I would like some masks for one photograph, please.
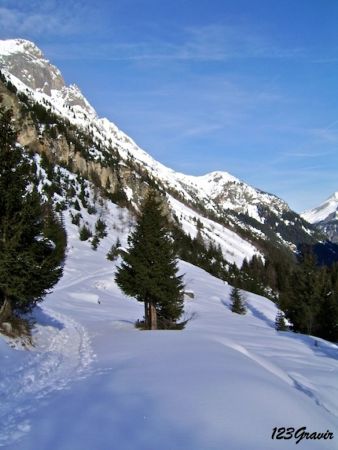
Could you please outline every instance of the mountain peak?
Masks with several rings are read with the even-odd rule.
[[[236,181],[234,182],[239,182],[239,179],[235,177],[229,173],[225,171],[213,171],[197,178],[203,179],[209,182],[231,182]]]
[[[308,210],[301,214],[304,219],[311,223],[316,223],[324,221],[331,218],[335,214],[338,209],[338,191],[336,191],[321,204],[318,206],[310,210]]]
[[[0,40],[0,51],[2,56],[6,56],[15,54],[20,53],[30,54],[37,58],[44,58],[42,51],[32,42],[28,40],[22,39],[10,39],[6,40]]]
[[[93,118],[96,117],[96,112],[85,98],[76,84],[66,86],[63,78],[58,68],[50,63],[44,56],[42,52],[33,42],[22,39],[11,39],[9,40],[0,40],[0,69],[5,71],[14,76],[27,87],[37,94],[43,94],[54,100],[52,101],[61,107],[70,108],[82,117],[85,114]]]
[[[50,95],[52,90],[61,90],[65,85],[61,72],[46,59],[41,51],[33,42],[22,39],[12,39],[10,40],[0,40],[0,69],[5,70],[14,76],[31,89]]]

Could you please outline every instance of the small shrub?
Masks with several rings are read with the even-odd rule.
[[[100,238],[103,238],[107,236],[106,227],[107,229],[106,224],[103,220],[99,218],[96,223],[95,226],[96,235]]]
[[[275,329],[278,331],[287,331],[288,329],[288,327],[285,320],[284,314],[282,311],[278,311],[275,321]]]
[[[61,202],[57,202],[55,206],[55,211],[57,212],[61,212],[66,210],[67,209],[67,205],[65,201],[59,201]]]
[[[91,215],[96,214],[97,211],[94,205],[88,204],[87,209],[88,213]]]
[[[80,224],[80,221],[82,217],[81,213],[76,213],[74,216],[71,212],[71,220],[72,224],[73,224],[77,226],[81,225]]]
[[[80,239],[81,241],[85,241],[92,237],[92,233],[88,226],[84,225],[80,228],[80,234],[79,232]]]
[[[97,250],[98,246],[100,242],[100,238],[95,234],[91,242],[91,245],[93,250]]]
[[[78,211],[82,210],[81,209],[78,199],[76,199],[73,206],[75,210],[76,209]]]
[[[112,245],[110,250],[109,251],[106,256],[108,260],[113,261],[115,261],[120,254],[120,250],[121,244],[119,238],[117,238],[116,243]]]

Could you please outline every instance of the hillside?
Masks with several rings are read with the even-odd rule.
[[[194,239],[200,231],[205,246],[214,243],[218,243],[226,263],[240,265],[244,258],[250,259],[255,254],[268,254],[270,246],[294,251],[299,243],[313,244],[319,238],[315,229],[289,208],[285,202],[277,197],[250,186],[226,172],[215,172],[202,176],[192,176],[175,172],[155,160],[109,120],[99,117],[76,85],[66,86],[59,70],[48,61],[32,42],[21,40],[0,41],[0,67],[2,74],[0,90],[3,106],[13,108],[18,125],[20,144],[31,151],[45,154],[51,162],[65,167],[74,173],[80,173],[83,177],[92,181],[114,201],[135,210],[150,185],[166,193],[170,214],[184,232]]]
[[[142,332],[134,328],[133,322],[142,316],[142,304],[122,295],[112,280],[116,265],[106,259],[106,252],[118,237],[125,246],[130,219],[126,210],[110,204],[103,212],[109,233],[94,253],[89,242],[81,242],[78,238],[78,227],[65,215],[68,238],[67,259],[63,278],[34,314],[36,324],[31,351],[8,347],[0,337],[1,364],[0,379],[2,398],[0,406],[0,445],[7,450],[77,450],[110,449],[217,450],[270,450],[274,448],[294,449],[295,439],[279,442],[271,439],[273,427],[306,427],[307,432],[333,432],[335,439],[303,440],[298,444],[306,449],[333,450],[336,446],[338,407],[338,347],[323,340],[288,332],[275,332],[274,325],[276,306],[267,299],[246,293],[248,312],[244,317],[230,312],[229,305],[230,286],[188,263],[180,262],[181,272],[185,274],[186,289],[194,292],[195,299],[185,298],[186,315],[190,320],[185,330],[179,332],[167,331]],[[95,218],[81,209],[84,218],[93,229]]]

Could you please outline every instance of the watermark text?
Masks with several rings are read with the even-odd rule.
[[[275,427],[273,428],[271,438],[273,440],[287,440],[294,439],[296,444],[298,444],[304,440],[330,440],[334,439],[334,433],[328,430],[324,432],[311,431],[307,431],[307,427],[304,426],[297,429],[293,427],[278,427],[280,428]]]

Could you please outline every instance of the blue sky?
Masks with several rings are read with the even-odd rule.
[[[298,211],[315,206],[338,189],[338,0],[170,0],[103,0],[99,1],[80,0],[63,2],[56,0],[0,0],[0,38],[20,37],[33,40],[62,72],[67,83],[76,83],[101,116],[107,116],[155,158],[176,170],[197,175],[216,170],[224,170],[259,188],[279,195]]]

